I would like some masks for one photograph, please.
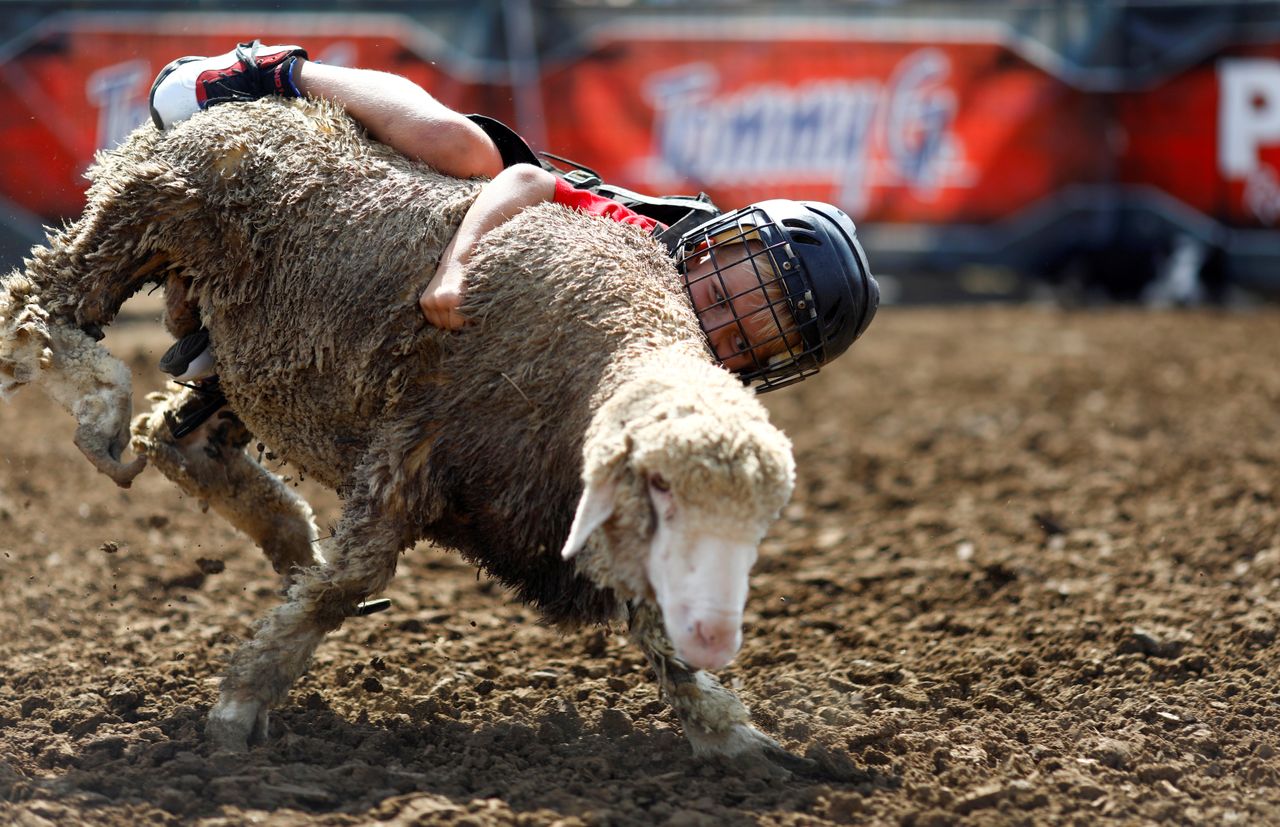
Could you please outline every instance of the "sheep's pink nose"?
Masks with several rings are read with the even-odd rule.
[[[713,649],[726,639],[726,632],[724,624],[705,622],[700,620],[695,623],[694,633],[698,644],[709,649]]]
[[[692,666],[702,669],[714,669],[721,668],[732,660],[738,649],[740,642],[740,626],[731,620],[703,619],[693,622],[683,646],[676,643],[681,657]]]

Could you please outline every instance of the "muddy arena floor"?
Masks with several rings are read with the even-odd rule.
[[[325,824],[618,825],[1280,824],[1280,311],[1149,313],[1131,309],[1076,313],[1034,308],[885,309],[857,349],[819,377],[765,399],[796,444],[798,491],[762,548],[750,595],[743,652],[720,676],[739,690],[761,728],[816,764],[812,776],[780,777],[765,768],[695,760],[641,659],[617,629],[558,634],[451,555],[423,545],[405,556],[385,613],[351,620],[321,647],[312,668],[273,718],[270,739],[244,756],[209,752],[201,733],[223,663],[257,618],[276,603],[276,581],[258,550],[150,470],[126,492],[96,473],[72,445],[73,421],[35,391],[0,406],[0,822],[21,825]],[[138,407],[161,380],[153,365],[168,342],[143,312],[113,328],[107,344],[134,368]],[[337,515],[335,497],[301,482],[325,525]]]

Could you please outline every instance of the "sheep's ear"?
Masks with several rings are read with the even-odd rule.
[[[566,560],[570,559],[584,547],[591,534],[605,522],[613,512],[617,484],[613,474],[602,474],[600,480],[588,481],[578,504],[570,532],[562,551],[562,557]]]

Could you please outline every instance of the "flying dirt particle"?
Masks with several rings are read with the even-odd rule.
[[[219,559],[203,558],[196,559],[196,564],[200,571],[205,575],[221,574],[225,569],[225,562]]]
[[[203,572],[198,570],[184,574],[175,576],[162,581],[165,588],[174,588],[195,590],[200,588],[203,584],[206,576]]]
[[[1067,530],[1060,519],[1048,512],[1035,512],[1032,516],[1035,523],[1044,533],[1046,538],[1058,535],[1065,535]]]

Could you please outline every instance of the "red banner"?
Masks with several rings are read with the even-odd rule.
[[[1076,184],[1149,186],[1234,227],[1276,227],[1280,216],[1280,44],[1235,48],[1146,92],[1087,94],[1057,78],[1049,54],[1006,39],[1006,30],[991,26],[927,31],[904,23],[819,28],[810,23],[694,26],[684,23],[631,25],[622,14],[609,28],[598,30],[581,57],[543,66],[540,87],[547,149],[595,167],[616,184],[654,193],[706,191],[725,208],[771,197],[820,199],[839,204],[859,220],[929,225],[990,224],[1013,216]],[[148,117],[146,97],[155,72],[177,55],[223,53],[236,41],[258,36],[268,42],[299,43],[325,62],[381,69],[410,77],[452,107],[512,119],[514,92],[502,67],[469,65],[464,55],[413,20],[377,15],[82,15],[57,16],[0,58],[0,194],[47,220],[74,215],[82,208],[83,172],[97,149],[111,146]]]
[[[334,17],[310,25],[289,17],[287,24],[270,17],[253,20],[218,15],[166,16],[162,28],[146,18],[136,18],[136,25],[121,24],[116,17],[86,15],[39,33],[25,49],[0,65],[0,97],[8,103],[0,111],[0,194],[45,218],[76,215],[83,208],[84,172],[98,149],[113,146],[140,124],[149,123],[148,100],[150,85],[160,69],[177,56],[225,53],[239,41],[260,37],[267,43],[295,43],[306,47],[311,57],[335,64],[376,68],[410,77],[448,105],[471,112],[489,108],[488,88],[448,73],[429,57],[410,50],[400,38],[412,30],[376,19]]]
[[[585,58],[545,75],[549,143],[562,153],[600,169],[608,177],[640,191],[707,191],[722,206],[735,206],[770,197],[810,198],[837,203],[856,218],[901,222],[987,222],[1010,215],[1069,183],[1104,181],[1108,168],[1104,104],[1068,87],[1000,46],[989,43],[924,45],[910,42],[852,42],[844,37],[764,40],[656,39],[638,37],[606,41]]]
[[[1118,155],[1122,182],[1152,186],[1226,224],[1239,227],[1280,227],[1280,43],[1263,47],[1232,50],[1149,91],[1118,96],[1117,113],[1123,144]]]

